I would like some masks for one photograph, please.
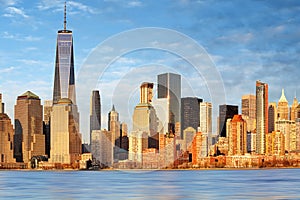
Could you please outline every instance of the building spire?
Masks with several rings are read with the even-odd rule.
[[[64,30],[66,30],[66,23],[67,25],[66,16],[66,2],[65,0],[64,11]]]
[[[284,89],[282,89],[282,93],[280,98],[279,101],[280,102],[288,102],[286,98],[284,93]]]

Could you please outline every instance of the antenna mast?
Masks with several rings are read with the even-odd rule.
[[[66,23],[67,25],[66,16],[66,2],[65,0],[64,11],[64,30],[66,30]]]

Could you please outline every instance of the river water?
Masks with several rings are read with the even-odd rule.
[[[132,171],[30,171],[0,171],[0,199],[105,199],[300,199],[300,169],[266,169],[260,170],[183,170],[161,171],[140,171],[136,170]]]

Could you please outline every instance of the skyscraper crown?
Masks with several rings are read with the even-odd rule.
[[[284,93],[284,89],[282,89],[282,93],[280,98],[279,101],[280,102],[288,102],[286,98]]]

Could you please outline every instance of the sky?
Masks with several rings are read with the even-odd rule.
[[[126,122],[130,129],[133,110],[139,99],[139,85],[145,81],[156,83],[156,76],[161,73],[172,72],[182,74],[182,96],[196,96],[204,99],[204,101],[221,102],[240,106],[241,96],[250,93],[255,94],[255,81],[259,80],[269,84],[269,102],[278,102],[283,87],[290,106],[294,97],[300,95],[299,85],[300,63],[300,1],[262,0],[253,1],[181,0],[142,1],[136,0],[99,0],[89,1],[79,0],[77,1],[67,1],[67,28],[73,31],[77,93],[78,107],[81,114],[81,130],[84,141],[88,141],[88,111],[89,98],[90,91],[83,91],[89,75],[95,78],[92,86],[85,89],[100,89],[102,109],[102,128],[107,128],[107,115],[113,103],[120,114],[120,120]],[[6,111],[13,120],[16,97],[29,90],[38,95],[42,101],[52,99],[56,41],[57,31],[63,28],[63,15],[64,1],[54,0],[27,1],[23,0],[0,0],[0,93],[2,93]],[[106,65],[99,71],[95,63],[107,61]],[[222,86],[217,90],[211,84],[216,79]],[[219,90],[224,92],[225,97],[213,96]],[[218,110],[218,105],[212,105],[216,114]],[[201,48],[187,48],[196,44]],[[197,61],[198,68],[192,61]],[[216,122],[216,115],[214,116],[214,125]],[[146,44],[142,42],[149,39]]]

